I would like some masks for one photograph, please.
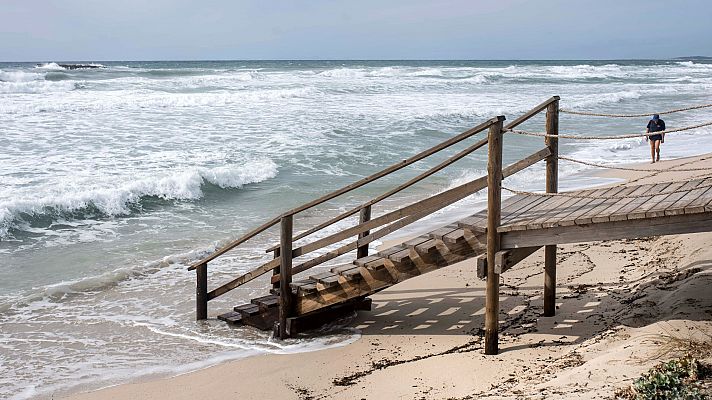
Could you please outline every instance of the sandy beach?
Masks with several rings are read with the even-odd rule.
[[[300,354],[259,356],[230,362],[171,378],[122,385],[68,397],[72,399],[212,399],[233,398],[256,399],[520,399],[578,399],[609,398],[655,364],[682,354],[684,342],[709,341],[712,336],[712,298],[708,293],[712,282],[712,233],[597,242],[561,246],[558,255],[558,307],[556,317],[542,318],[543,249],[502,276],[500,355],[483,356],[482,335],[484,308],[484,282],[476,278],[473,259],[403,282],[373,296],[373,311],[359,313],[352,324],[362,335],[357,342],[341,347]],[[658,182],[702,176],[705,172],[675,172],[674,168],[712,168],[712,154],[703,156],[667,161],[652,165],[635,165],[635,169],[665,170],[660,173],[608,170],[604,175],[642,183]]]

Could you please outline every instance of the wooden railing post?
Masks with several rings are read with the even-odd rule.
[[[275,249],[273,253],[274,257],[273,258],[275,259],[280,258],[280,249],[279,247]],[[273,268],[273,276],[278,275],[280,272],[280,266]],[[276,289],[280,287],[280,285],[279,281],[275,281],[272,285],[274,289]]]
[[[363,207],[360,211],[360,224],[370,221],[371,217],[371,205]],[[357,248],[357,259],[368,256],[369,248],[369,244],[365,244]],[[371,231],[365,231],[358,235],[359,240],[360,239],[369,235]]]
[[[208,301],[207,278],[207,263],[202,263],[196,269],[196,320],[206,320],[208,315],[207,309]]]
[[[544,317],[550,317],[555,315],[556,301],[556,257],[557,249],[556,245],[546,245],[545,250],[544,297]],[[558,138],[550,137],[546,137],[545,143],[552,153],[546,160],[546,193],[558,193]],[[550,135],[558,135],[559,117],[559,99],[556,95],[556,100],[547,106],[546,121],[546,133]]]
[[[292,279],[292,250],[293,220],[293,215],[289,214],[281,218],[280,256],[280,271],[279,320],[279,335],[280,339],[284,339],[290,336],[287,325],[287,318],[291,316],[292,312],[292,296],[290,283]]]
[[[485,354],[493,355],[498,353],[498,324],[499,302],[499,275],[495,271],[495,255],[500,249],[500,236],[497,231],[501,221],[501,204],[502,168],[503,126],[504,116],[499,116],[498,121],[489,127],[488,142],[488,209],[487,232],[487,265],[485,333]]]

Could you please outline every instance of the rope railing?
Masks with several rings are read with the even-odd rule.
[[[612,114],[589,112],[564,109],[558,110],[562,113],[577,115],[590,116],[604,117],[617,118],[631,118],[648,117],[654,115],[654,114],[663,115],[686,111],[712,107],[712,104],[704,104],[683,108],[670,110],[666,111],[646,113],[642,114]]]
[[[545,197],[564,197],[577,198],[600,199],[609,200],[634,199],[644,197],[652,197],[656,196],[690,192],[690,188],[681,188],[670,191],[662,191],[658,193],[641,195],[639,194],[633,194],[609,196],[601,195],[588,195],[580,193],[561,192],[559,193],[546,193],[526,191],[514,189],[508,187],[502,186],[502,189],[517,195],[527,195]],[[704,185],[696,186],[693,190],[706,189],[712,188],[712,183]],[[616,186],[610,187],[615,188]]]
[[[558,156],[558,159],[592,167],[627,171],[640,172],[654,172],[658,171],[663,172],[687,172],[710,171],[710,168],[678,168],[675,166],[670,167],[664,170],[660,169],[652,168],[641,168],[627,167],[612,165],[601,164],[579,160],[572,158],[564,156]]]
[[[647,133],[636,133],[616,135],[605,135],[601,136],[593,135],[581,135],[563,134],[551,135],[544,132],[536,132],[514,129],[505,129],[505,131],[525,136],[546,137],[550,137],[562,139],[591,140],[613,140],[648,137],[661,134],[665,134],[690,130],[696,129],[712,125],[712,121],[708,121],[700,124],[662,131]]]

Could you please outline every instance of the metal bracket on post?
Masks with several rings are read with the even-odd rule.
[[[500,235],[497,231],[501,221],[502,159],[503,137],[503,126],[504,116],[498,116],[496,122],[490,126],[488,140],[488,205],[487,228],[487,265],[486,298],[485,333],[485,354],[490,355],[498,354],[498,324],[499,302],[499,275],[495,271],[495,255],[500,249]]]
[[[544,317],[550,317],[555,315],[556,291],[556,257],[557,249],[556,245],[546,245],[545,250],[544,311]],[[551,154],[546,160],[546,193],[558,193],[558,138],[547,136],[545,140],[546,145],[550,150]],[[546,120],[546,133],[549,135],[558,135],[559,117],[559,96],[554,96],[555,100],[547,107]]]

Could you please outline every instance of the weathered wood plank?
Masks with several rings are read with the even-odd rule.
[[[657,208],[661,202],[662,202],[668,197],[672,195],[670,192],[676,191],[682,187],[686,182],[672,182],[657,194],[653,196],[647,201],[639,206],[639,207],[628,214],[628,219],[633,219],[646,218],[647,213]]]
[[[502,231],[510,230],[512,225],[516,224],[517,220],[523,215],[531,208],[547,200],[547,197],[543,196],[529,195],[527,200],[521,202],[517,208],[508,212],[501,217],[501,224],[498,229]]]
[[[712,224],[712,213],[704,213],[700,214],[684,214],[647,219],[639,219],[616,221],[585,225],[579,225],[549,228],[539,230],[506,232],[502,234],[502,247],[505,249],[521,247],[539,246],[555,244],[578,243],[602,240],[633,239],[642,237],[690,233],[709,231]]]
[[[598,216],[592,218],[592,222],[595,223],[607,222],[610,221],[610,216],[614,214],[624,207],[630,203],[635,200],[635,197],[625,197],[627,198],[613,200],[615,201],[610,207],[606,209]],[[626,192],[626,196],[632,196],[641,195],[647,192],[656,185],[654,184],[646,184],[644,185],[636,185],[630,186],[634,190]]]
[[[686,191],[679,191],[679,192],[670,194],[668,197],[657,205],[656,208],[646,213],[646,218],[651,218],[663,216],[665,215],[665,211],[687,194],[687,192],[693,189],[699,185],[704,179],[696,179],[689,181],[685,182],[683,186],[679,189]]]
[[[669,182],[658,183],[649,188],[649,190],[643,193],[639,193],[633,192],[637,197],[618,210],[609,215],[609,221],[616,221],[627,220],[630,213],[634,212],[646,202],[650,200],[655,195],[659,194],[665,187],[669,186]]]
[[[218,315],[217,319],[233,324],[237,324],[241,323],[242,318],[242,314],[239,314],[241,313],[235,311],[231,311],[223,314]]]
[[[694,189],[692,189],[683,196],[677,201],[668,207],[665,211],[665,216],[684,214],[684,208],[698,197],[700,193],[704,192],[707,189],[698,189],[699,186],[705,186],[711,182],[712,182],[712,179],[708,178],[703,178]]]
[[[685,214],[691,214],[700,213],[705,211],[705,206],[709,200],[709,194],[712,194],[712,187],[710,187],[702,193],[694,200],[688,204],[685,208]]]
[[[591,216],[590,223],[606,222],[609,220],[609,216],[612,211],[619,209],[622,205],[621,202],[626,203],[626,198],[623,196],[628,196],[638,189],[638,186],[624,186],[621,191],[620,191],[614,195],[624,198],[617,198],[607,199],[599,206],[596,214]],[[583,220],[576,224],[584,224],[587,222]]]
[[[589,211],[591,206],[599,205],[602,200],[599,196],[605,196],[608,192],[615,190],[612,188],[605,188],[595,192],[590,195],[590,198],[586,198],[579,202],[575,204],[576,209],[571,212],[557,222],[557,226],[566,226],[575,225],[575,220],[580,216],[585,214]]]
[[[560,214],[568,213],[572,211],[571,206],[579,200],[578,198],[563,196],[557,196],[557,201],[551,204],[551,209],[528,223],[527,227],[531,226],[531,229],[541,229],[544,223],[553,219],[554,218],[558,220]],[[589,190],[577,191],[575,192],[583,195],[595,192],[596,189],[587,189]]]
[[[593,218],[600,215],[602,211],[609,207],[611,203],[616,201],[616,199],[600,198],[593,202],[589,203],[586,207],[587,211],[577,217],[573,217],[574,223],[578,225],[592,223]],[[630,188],[622,187],[613,187],[604,193],[604,196],[620,196],[628,190],[632,190]]]

